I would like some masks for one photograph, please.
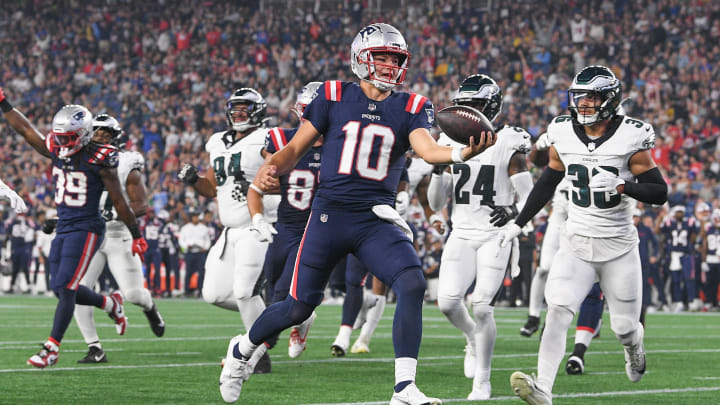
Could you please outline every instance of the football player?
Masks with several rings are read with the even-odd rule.
[[[595,283],[587,296],[581,304],[576,325],[576,329],[574,342],[574,348],[566,363],[566,372],[570,375],[577,375],[584,373],[585,364],[584,355],[593,339],[598,336],[602,325],[602,318],[604,306],[604,297],[600,287],[599,283]]]
[[[705,289],[705,309],[710,310],[718,310],[718,298],[717,293],[720,280],[720,257],[718,249],[720,248],[720,209],[713,209],[711,216],[710,221],[705,227],[702,251],[702,263],[701,268],[705,276],[706,281],[704,285]]]
[[[141,258],[134,255],[130,241],[131,237],[128,227],[118,218],[106,191],[101,198],[102,214],[106,222],[105,227],[106,237],[90,261],[87,271],[80,284],[91,289],[95,286],[106,264],[118,284],[120,290],[126,300],[141,307],[150,324],[151,329],[157,337],[163,336],[165,326],[163,318],[158,311],[149,291],[143,285],[143,272]],[[92,141],[102,145],[109,144],[118,149],[118,166],[117,171],[123,195],[128,199],[131,208],[136,218],[140,218],[149,210],[147,192],[142,173],[145,164],[143,156],[137,152],[125,150],[127,137],[116,119],[108,114],[100,114],[94,120]],[[88,353],[77,363],[107,363],[107,357],[100,342],[91,307],[84,305],[77,305],[74,310],[75,319],[88,347]]]
[[[389,24],[377,23],[363,28],[356,36],[351,46],[351,68],[361,83],[327,81],[318,90],[318,95],[308,106],[303,115],[304,120],[291,142],[272,157],[253,182],[265,192],[275,186],[278,176],[289,173],[322,133],[324,137],[322,150],[321,181],[313,203],[308,223],[298,251],[289,296],[265,310],[247,334],[233,337],[228,346],[226,362],[220,377],[220,391],[225,401],[234,402],[239,398],[243,382],[249,377],[248,361],[257,347],[273,335],[310,317],[315,307],[321,303],[326,282],[336,262],[349,253],[353,253],[377,276],[394,290],[398,298],[394,324],[393,342],[395,350],[395,386],[391,401],[393,405],[407,404],[440,403],[438,399],[426,397],[414,384],[422,327],[422,305],[426,285],[418,257],[411,242],[410,229],[393,208],[399,177],[405,164],[405,153],[410,146],[425,160],[433,164],[463,163],[494,143],[493,133],[474,134],[469,146],[452,148],[438,145],[428,131],[434,120],[434,108],[425,96],[392,90],[404,81],[410,58],[407,45],[400,32]]]
[[[27,206],[20,196],[0,179],[0,199],[7,200],[11,207],[16,213],[20,213],[27,212]]]
[[[462,331],[467,339],[464,373],[467,378],[473,378],[472,390],[467,398],[471,400],[487,400],[491,396],[490,373],[492,354],[496,338],[494,311],[495,298],[502,286],[512,249],[510,245],[499,247],[497,237],[523,206],[533,184],[526,162],[526,155],[530,150],[530,134],[518,127],[505,126],[497,130],[498,143],[464,163],[451,164],[447,172],[433,173],[428,192],[429,207],[436,212],[442,210],[451,196],[453,205],[451,219],[453,227],[442,254],[439,277],[438,307],[453,325]],[[452,98],[453,105],[462,105],[474,108],[482,113],[493,122],[502,110],[502,91],[495,81],[487,75],[479,74],[466,77]],[[474,320],[464,303],[465,294],[474,281],[476,282],[472,298]],[[442,135],[438,143],[453,146],[458,144]],[[515,203],[516,193],[518,197],[517,208]]]
[[[280,302],[288,296],[296,256],[310,213],[311,206],[319,181],[322,139],[320,138],[289,173],[280,177],[280,202],[277,209],[277,221],[274,228],[264,215],[263,197],[264,193],[257,187],[250,186],[248,193],[248,207],[256,235],[259,239],[270,243],[266,254],[263,271],[272,291],[272,303]],[[291,358],[298,358],[305,350],[307,334],[316,316],[314,313],[301,324],[292,328],[289,341],[288,354]],[[262,153],[266,158],[284,148],[296,133],[297,129],[272,128],[268,133]],[[315,98],[322,82],[309,82],[299,93],[292,111],[296,114],[300,123],[306,106]],[[272,346],[276,337],[267,342]],[[267,349],[263,347],[259,351]]]
[[[657,226],[656,232],[662,235],[664,239],[663,246],[665,250],[667,267],[671,276],[673,309],[676,313],[684,310],[683,296],[686,296],[690,310],[695,311],[702,309],[702,302],[698,297],[693,260],[695,242],[701,229],[698,220],[692,215],[686,218],[685,214],[686,210],[683,205],[677,205],[671,208],[670,216]]]
[[[206,149],[210,156],[210,165],[204,176],[199,176],[196,167],[187,163],[179,172],[179,178],[207,198],[217,198],[220,221],[225,228],[208,253],[205,265],[205,278],[202,290],[203,300],[223,308],[239,312],[247,331],[265,308],[264,301],[255,287],[261,275],[268,242],[259,239],[248,210],[246,197],[252,180],[264,160],[262,153],[268,131],[263,125],[267,109],[266,102],[259,92],[251,88],[241,88],[232,92],[226,103],[226,115],[229,128],[225,131],[214,133],[207,142]],[[275,222],[277,208],[280,198],[276,195],[268,195],[263,198],[267,223]],[[263,365],[257,368],[256,372],[266,371],[270,368],[268,355],[259,352],[251,364],[255,365],[263,357]]]
[[[650,153],[655,137],[652,125],[618,113],[621,99],[621,83],[607,66],[587,66],[576,75],[568,91],[570,115],[555,117],[548,126],[547,134],[551,143],[549,164],[534,187],[523,209],[502,236],[501,244],[507,244],[521,233],[521,228],[551,199],[558,184],[565,178],[572,182],[566,229],[549,273],[545,293],[548,308],[545,328],[539,350],[537,379],[518,371],[511,375],[511,384],[515,393],[530,404],[551,404],[553,383],[565,350],[567,331],[577,310],[597,279],[606,297],[610,314],[611,328],[625,348],[625,371],[630,381],[637,382],[642,378],[646,368],[643,341],[644,330],[639,321],[642,301],[642,284],[637,232],[633,226],[632,213],[636,200],[651,204],[663,204],[667,199],[667,186]]]
[[[55,183],[55,201],[58,212],[57,232],[48,257],[51,275],[51,288],[59,299],[50,336],[39,352],[28,359],[28,364],[41,368],[56,364],[61,341],[71,321],[76,303],[101,308],[116,322],[118,332],[124,333],[127,321],[124,315],[121,293],[116,292],[107,297],[79,284],[93,255],[102,241],[106,223],[101,217],[99,204],[103,188],[107,190],[120,218],[128,228],[132,239],[132,252],[142,256],[148,246],[141,234],[135,217],[123,193],[117,174],[118,158],[115,146],[92,142],[93,117],[88,109],[79,105],[66,105],[53,116],[51,133],[46,138],[32,125],[22,113],[12,107],[0,88],[0,108],[11,127],[18,133],[39,153],[52,160],[52,172]]]

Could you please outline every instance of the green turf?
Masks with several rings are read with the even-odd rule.
[[[230,337],[242,331],[238,314],[217,308],[198,300],[159,300],[158,306],[168,324],[165,338],[154,338],[139,307],[126,306],[131,326],[124,337],[117,337],[109,319],[98,311],[95,319],[110,362],[100,366],[75,364],[87,349],[75,324],[71,325],[62,346],[59,363],[48,370],[33,370],[24,364],[49,334],[56,301],[51,298],[0,296],[0,403],[105,404],[181,404],[222,403],[218,389],[219,361],[224,354]],[[648,372],[640,383],[633,384],[625,377],[621,347],[610,330],[607,317],[599,339],[595,339],[586,357],[586,376],[565,376],[563,362],[554,390],[556,395],[579,393],[581,397],[556,397],[554,404],[720,404],[720,315],[716,314],[649,315],[645,341],[648,354]],[[308,348],[301,358],[291,361],[286,355],[287,334],[282,335],[279,346],[270,353],[274,362],[272,374],[254,376],[244,385],[240,404],[304,404],[369,402],[388,403],[394,381],[391,336],[391,318],[395,307],[389,305],[371,346],[370,355],[350,355],[342,360],[331,358],[329,348],[339,325],[341,310],[340,306],[321,306],[309,338]],[[464,378],[462,369],[464,340],[434,306],[425,306],[424,341],[421,348],[417,380],[419,387],[429,395],[456,400],[465,398],[471,389],[471,380]],[[518,332],[526,313],[520,310],[498,309],[496,316],[498,332],[492,376],[493,396],[499,400],[484,403],[521,403],[510,397],[509,377],[513,370],[535,372],[538,338],[521,338]],[[607,394],[591,397],[584,394],[631,391],[626,394]],[[661,393],[641,393],[664,389],[686,391]],[[568,351],[572,346],[572,331],[568,343]]]

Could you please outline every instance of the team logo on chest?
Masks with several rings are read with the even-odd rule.
[[[596,148],[596,144],[593,142],[589,142],[587,146],[587,147],[590,152],[593,152]]]
[[[328,215],[324,213],[320,215],[320,221],[324,223],[326,223],[328,220]]]
[[[377,108],[377,106],[373,103],[369,103],[368,108],[369,112],[370,110],[371,112],[376,110]]]

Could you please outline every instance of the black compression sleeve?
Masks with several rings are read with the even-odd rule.
[[[534,186],[522,210],[519,214],[515,221],[518,226],[522,227],[538,213],[553,196],[556,188],[565,175],[564,171],[559,171],[546,167],[541,176]]]
[[[638,182],[626,182],[624,185],[624,193],[633,198],[641,202],[659,205],[664,204],[667,200],[668,189],[659,169],[656,167],[636,176]]]

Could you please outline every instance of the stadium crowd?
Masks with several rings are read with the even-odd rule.
[[[268,104],[269,126],[295,126],[290,109],[302,84],[316,80],[353,80],[349,67],[349,43],[360,28],[370,21],[392,22],[405,35],[412,55],[406,89],[429,96],[437,109],[445,107],[462,78],[470,74],[485,72],[497,80],[504,93],[504,109],[497,121],[525,128],[534,138],[542,134],[551,118],[567,111],[567,89],[574,74],[589,63],[610,66],[623,83],[624,109],[631,115],[652,123],[658,136],[653,155],[670,185],[669,206],[684,205],[691,216],[702,202],[713,208],[720,207],[720,2],[707,1],[651,0],[642,2],[599,0],[585,2],[548,0],[514,2],[512,9],[502,2],[488,2],[491,8],[460,0],[445,0],[415,4],[403,1],[386,1],[380,11],[374,2],[294,1],[290,10],[280,2],[171,1],[145,2],[129,0],[79,2],[38,0],[0,11],[0,85],[45,133],[55,111],[64,104],[77,103],[89,106],[94,114],[106,112],[117,117],[130,137],[128,148],[142,152],[147,160],[147,179],[155,211],[167,210],[170,221],[184,225],[191,210],[216,212],[216,206],[176,179],[178,170],[185,162],[207,169],[208,157],[202,146],[211,133],[226,128],[225,100],[234,88],[251,87],[260,90]],[[53,207],[49,165],[15,134],[4,121],[0,121],[0,159],[3,165],[3,177],[28,203],[32,220]],[[438,236],[416,215],[422,238],[417,248],[425,254],[429,269],[438,256]],[[645,213],[653,218],[667,214],[668,208],[647,208]]]

